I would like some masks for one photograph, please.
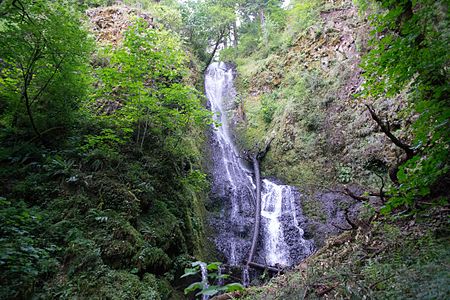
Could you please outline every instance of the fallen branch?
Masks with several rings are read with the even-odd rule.
[[[378,195],[382,202],[383,203],[385,203],[385,196],[384,191],[385,183],[383,177],[377,173],[375,173],[376,176],[380,178],[381,182],[381,186],[380,188],[379,195]]]
[[[345,187],[343,193],[348,196],[356,200],[361,201],[369,201],[369,198],[367,197],[359,196],[354,194],[349,188]]]
[[[271,143],[273,138],[265,145],[264,150],[258,150],[258,145],[255,146],[256,149],[251,152],[243,151],[249,161],[250,160],[252,162],[255,176],[256,194],[255,217],[255,222],[251,246],[247,263],[248,266],[252,262],[254,254],[256,250],[259,233],[260,226],[261,212],[261,185],[260,162],[264,157],[269,149]]]
[[[203,71],[204,74],[211,63],[214,57],[221,42],[225,34],[225,29],[223,29],[220,31],[211,55],[209,58]]]
[[[211,300],[226,300],[240,298],[242,296],[241,292],[238,291],[227,293],[213,297]]]
[[[351,229],[341,227],[333,223],[330,224],[340,230],[345,231],[352,231],[353,229],[354,228],[349,228]]]
[[[283,269],[265,265],[256,263],[254,262],[250,262],[249,261],[248,266],[259,269],[263,270],[267,270],[272,272],[275,273],[283,273]]]
[[[349,208],[346,208],[345,211],[344,216],[349,225],[353,228],[351,229],[356,229],[358,228],[358,224],[357,226],[353,221],[352,222],[348,214],[349,212]]]

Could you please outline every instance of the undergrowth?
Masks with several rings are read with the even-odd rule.
[[[445,299],[450,295],[449,282],[450,251],[449,228],[449,223],[444,210],[435,208],[432,212],[423,213],[413,218],[390,220],[383,219],[349,232],[345,232],[339,236],[329,239],[324,247],[303,262],[293,270],[284,275],[275,278],[266,286],[248,289],[244,295],[243,299],[320,299],[324,297],[330,299]]]

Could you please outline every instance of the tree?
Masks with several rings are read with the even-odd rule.
[[[81,16],[67,5],[49,1],[11,0],[0,3],[0,13],[3,17],[0,26],[0,33],[2,37],[2,43],[0,47],[0,56],[2,60],[2,67],[0,71],[0,96],[6,108],[1,112],[1,120],[3,124],[17,128],[31,129],[36,137],[41,137],[42,132],[54,127],[68,125],[74,118],[74,113],[86,95],[88,88],[89,55],[92,44],[81,22]]]
[[[230,29],[235,26],[236,16],[234,5],[234,1],[225,1],[225,2],[210,0],[200,0],[185,3],[182,9],[182,14],[185,25],[185,33],[189,40],[190,46],[194,49],[197,56],[205,63],[207,67],[212,60],[221,43],[223,43],[230,34]]]
[[[163,142],[167,150],[175,151],[177,146],[181,146],[178,142],[190,127],[208,124],[210,120],[210,114],[201,106],[199,92],[182,81],[188,73],[185,53],[182,51],[180,39],[172,32],[161,29],[151,29],[144,20],[136,19],[134,24],[125,33],[123,44],[112,52],[110,66],[97,70],[101,81],[97,95],[97,99],[113,99],[122,103],[121,108],[115,111],[108,119],[115,125],[117,134],[126,139],[133,135],[136,145],[142,150],[146,140],[149,136],[158,142]]]
[[[243,18],[250,22],[258,20],[260,25],[260,31],[262,35],[264,45],[267,46],[268,44],[269,34],[267,26],[267,18],[270,16],[279,14],[282,10],[281,6],[283,1],[277,0],[258,0],[254,1],[243,1],[240,6],[242,12]],[[279,22],[284,22],[279,18],[273,18]]]
[[[409,104],[409,110],[418,116],[413,125],[414,140],[411,149],[405,149],[406,156],[395,175],[398,179],[398,187],[392,192],[393,196],[387,205],[386,210],[405,204],[413,205],[418,198],[432,195],[432,189],[437,187],[440,179],[447,176],[449,171],[448,151],[449,147],[449,127],[450,109],[448,103],[449,90],[447,69],[449,60],[448,47],[449,42],[448,17],[446,10],[445,1],[421,0],[417,1],[405,0],[400,1],[378,0],[379,9],[372,19],[374,29],[370,52],[365,57],[363,63],[365,82],[362,95],[368,99],[393,98],[403,94]]]

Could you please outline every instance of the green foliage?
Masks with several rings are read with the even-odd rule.
[[[190,86],[183,84],[182,80],[188,73],[186,65],[186,56],[182,50],[180,41],[176,35],[171,32],[160,29],[152,29],[142,20],[137,19],[134,24],[126,32],[122,47],[113,50],[109,66],[98,70],[101,83],[101,87],[97,92],[97,97],[103,99],[112,99],[123,102],[121,109],[115,111],[113,115],[101,117],[110,122],[115,128],[104,130],[98,137],[89,136],[85,149],[97,144],[104,144],[108,142],[110,147],[117,147],[125,141],[134,138],[137,147],[142,148],[149,137],[160,138],[157,142],[165,144],[167,151],[176,151],[179,139],[193,126],[207,125],[210,121],[210,114],[201,106],[198,92]]]
[[[23,202],[13,203],[12,202],[0,197],[0,231],[1,235],[0,242],[0,263],[1,273],[0,277],[2,284],[0,290],[0,294],[1,298],[28,298],[33,292],[34,287],[38,282],[37,277],[45,275],[49,275],[55,272],[58,265],[58,261],[53,256],[57,248],[54,244],[49,244],[38,238],[36,232],[40,229],[42,217],[36,209],[27,208]]]
[[[0,56],[2,60],[2,67],[0,71],[0,94],[4,107],[0,112],[0,122],[4,126],[31,131],[38,135],[45,130],[60,126],[70,126],[74,121],[76,117],[75,113],[85,99],[89,88],[89,76],[88,55],[92,48],[92,43],[81,21],[81,15],[77,13],[65,2],[53,1],[32,1],[24,0],[19,2],[8,0],[0,3],[0,11],[2,18],[0,25],[0,33],[2,37],[2,43],[0,47]]]
[[[292,1],[292,7],[287,13],[287,21],[289,25],[286,27],[286,31],[283,34],[284,43],[288,46],[292,43],[298,34],[303,32],[311,26],[316,24],[319,18],[319,8],[324,1],[318,0],[301,0],[299,1]]]
[[[263,119],[266,124],[270,124],[273,120],[273,116],[277,108],[276,102],[277,98],[277,94],[272,94],[269,96],[263,96],[261,100],[261,112],[263,116]]]
[[[97,48],[92,74],[87,63],[92,44],[83,26],[80,11],[86,6],[103,5],[110,1],[11,1],[0,2],[2,43],[0,49],[0,145],[0,194],[8,199],[1,198],[0,220],[2,227],[0,252],[1,284],[1,298],[35,298],[168,299],[173,293],[172,285],[186,259],[202,255],[203,227],[203,202],[208,184],[206,176],[202,171],[201,150],[204,129],[211,121],[210,114],[200,105],[204,97],[189,84],[191,80],[190,60],[177,34],[161,27],[151,30],[143,20],[135,19],[124,35],[123,43],[113,48]],[[166,10],[162,4],[144,3],[157,12],[154,19],[178,16],[178,9]],[[166,27],[179,31],[179,20],[165,20]],[[28,88],[31,111],[27,111],[23,90],[24,85]],[[23,70],[30,73],[30,80],[23,79]],[[95,91],[88,85],[95,81]]]
[[[345,184],[351,182],[353,178],[352,174],[352,170],[351,166],[340,164],[338,164],[337,167],[337,174],[338,172],[337,178],[339,182]]]
[[[448,176],[449,168],[448,154],[449,142],[449,125],[450,109],[448,105],[448,96],[447,69],[449,58],[448,49],[448,17],[445,12],[445,1],[434,1],[424,0],[411,2],[412,1],[379,1],[380,7],[371,19],[374,28],[370,51],[364,58],[363,64],[365,81],[362,97],[376,100],[385,97],[397,97],[403,93],[409,103],[409,109],[415,112],[418,116],[413,125],[413,131],[414,137],[413,146],[417,154],[399,169],[398,175],[400,186],[392,191],[393,196],[383,211],[388,212],[394,208],[403,205],[412,205],[418,197],[428,196],[432,191],[432,187],[444,176]]]
[[[243,299],[294,299],[298,295],[307,294],[306,299],[318,299],[316,292],[323,291],[323,286],[333,287],[332,297],[338,299],[438,299],[445,298],[449,291],[449,262],[448,217],[443,215],[439,216],[442,212],[436,211],[417,217],[415,224],[409,220],[403,223],[392,223],[386,220],[372,224],[370,228],[362,230],[358,229],[356,233],[346,232],[332,239],[321,249],[296,269],[281,277],[275,278],[266,286],[247,289]]]
[[[192,268],[186,268],[181,278],[192,276],[198,276],[201,271],[201,265],[204,264],[207,274],[208,280],[191,283],[189,286],[184,289],[184,293],[188,294],[192,292],[198,291],[195,295],[196,297],[205,296],[213,296],[223,292],[243,291],[244,287],[239,283],[229,283],[222,286],[217,284],[230,276],[228,275],[219,273],[219,269],[221,264],[220,262],[215,262],[207,264],[199,261],[191,263]],[[216,284],[209,285],[209,281],[211,281]]]
[[[242,22],[238,32],[238,44],[236,48],[227,48],[221,51],[220,56],[222,61],[238,61],[243,58],[250,57],[257,59],[265,58],[279,50],[284,50],[295,42],[300,34],[304,34],[305,30],[320,21],[319,14],[319,8],[323,6],[324,1],[320,0],[311,0],[303,1],[289,1],[291,2],[288,8],[281,8],[281,1],[240,1],[239,6]],[[264,15],[264,22],[261,22],[261,11]]]
[[[199,0],[201,1],[186,1],[181,8],[182,16],[183,19],[185,36],[188,37],[191,48],[194,50],[197,56],[202,62],[207,63],[211,56],[209,52],[209,47],[214,47],[216,43],[221,41],[229,32],[231,26],[236,19],[234,3],[238,1],[232,1]]]

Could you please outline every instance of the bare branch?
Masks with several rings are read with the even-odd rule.
[[[395,136],[391,133],[390,126],[389,122],[384,123],[376,113],[372,106],[366,104],[366,106],[370,113],[372,118],[379,126],[383,132],[394,144],[403,150],[406,154],[408,159],[415,155],[415,153],[410,146],[406,144],[401,141]]]
[[[356,200],[361,201],[369,201],[369,198],[361,196],[356,195],[352,192],[351,191],[349,188],[345,187],[344,190],[343,194],[344,194]]]
[[[352,228],[353,229],[357,229],[358,227],[359,226],[355,224],[350,218],[348,214],[349,212],[348,207],[345,211],[345,214],[344,215],[346,220]]]

